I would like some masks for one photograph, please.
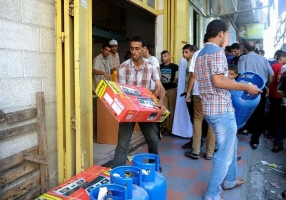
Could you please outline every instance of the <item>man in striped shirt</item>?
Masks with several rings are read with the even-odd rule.
[[[132,85],[144,87],[151,89],[151,80],[155,81],[156,87],[156,91],[158,94],[160,101],[156,106],[160,109],[160,114],[163,114],[166,110],[165,106],[163,105],[165,93],[164,87],[162,85],[157,68],[152,62],[147,59],[143,58],[143,54],[146,50],[146,46],[145,42],[143,38],[139,36],[135,36],[131,41],[130,45],[131,59],[128,59],[117,68],[117,80],[119,83]],[[131,139],[135,124],[135,122],[119,122],[118,138],[118,142],[115,151],[113,162],[113,168],[119,166],[125,165],[127,157]],[[139,122],[139,125],[148,146],[148,153],[158,154],[158,128],[155,122]]]
[[[237,137],[236,139],[237,128],[235,116],[230,93],[229,90],[243,90],[252,95],[262,92],[256,85],[244,84],[233,81],[228,78],[228,66],[224,51],[221,47],[222,47],[225,41],[225,35],[227,28],[226,24],[220,20],[213,20],[208,24],[204,40],[206,42],[204,47],[198,55],[196,62],[196,67],[194,73],[196,74],[199,88],[199,93],[201,97],[202,107],[204,117],[215,133],[216,141],[216,146],[217,152],[214,154],[211,175],[205,195],[204,200],[221,200],[220,194],[222,191],[221,184],[223,184],[224,189],[230,189],[245,182],[241,179],[237,179]]]

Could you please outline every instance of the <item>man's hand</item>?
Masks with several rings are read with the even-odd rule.
[[[167,110],[165,106],[162,104],[158,103],[157,105],[156,103],[156,107],[160,109],[160,113],[158,114],[162,115],[165,114]]]
[[[109,74],[105,73],[102,75],[104,76],[106,80],[111,80],[111,76]]]
[[[268,87],[264,87],[266,88],[266,92],[265,97],[268,97],[269,95],[269,88]]]
[[[110,69],[110,74],[113,74],[114,71],[116,71],[116,67],[114,67]]]
[[[248,84],[247,86],[247,90],[246,91],[251,95],[256,95],[263,92],[263,91],[259,89],[256,85]]]
[[[173,84],[174,83],[178,84],[178,78],[174,78]]]
[[[187,92],[186,95],[186,100],[189,104],[191,101],[191,94]]]

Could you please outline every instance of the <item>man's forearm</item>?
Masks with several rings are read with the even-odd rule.
[[[190,94],[192,90],[193,86],[195,82],[195,77],[194,73],[190,72],[192,73],[190,74],[188,83],[187,94]]]
[[[163,86],[162,85],[159,89],[159,100],[160,104],[162,104],[163,106],[165,95],[165,90]]]
[[[100,70],[93,69],[92,72],[93,74],[100,75],[104,75],[106,73],[104,71],[100,71]]]

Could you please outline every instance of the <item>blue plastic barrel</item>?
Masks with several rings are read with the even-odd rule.
[[[98,195],[100,188],[105,187],[107,187],[108,191],[107,195],[103,200],[111,199],[114,200],[127,200],[127,191],[126,187],[120,185],[114,184],[104,184],[99,186],[98,186],[93,189],[90,193],[90,196],[91,200],[98,200]]]
[[[259,103],[261,98],[260,94],[256,95],[249,95],[247,92],[243,91],[233,90],[231,91],[232,99],[232,103],[235,110],[235,115],[238,129],[243,127],[255,109]],[[259,75],[253,72],[248,71],[246,72],[241,73],[237,80],[237,82],[248,84],[258,85],[257,86],[261,91],[265,87],[265,83],[263,78]]]
[[[147,154],[139,154],[134,156],[132,160],[132,165],[142,169],[142,179],[143,179],[142,183],[142,187],[146,190],[149,195],[150,200],[166,200],[167,186],[166,181],[163,175],[157,171],[159,168],[160,159],[158,155],[146,153]],[[150,160],[155,160],[155,162],[153,163],[149,163]]]
[[[111,183],[118,184],[127,187],[127,197],[128,199],[137,200],[149,200],[149,196],[145,189],[142,188],[142,172],[140,168],[133,166],[119,166],[111,170],[110,175],[110,179]]]

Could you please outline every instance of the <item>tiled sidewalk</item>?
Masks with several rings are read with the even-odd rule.
[[[182,145],[189,141],[189,139],[184,139],[179,137],[173,136],[165,136],[162,140],[159,145],[159,152],[161,160],[161,164],[163,169],[163,174],[167,181],[167,194],[168,200],[202,200],[207,187],[207,185],[210,174],[212,163],[212,161],[208,161],[203,158],[204,150],[205,146],[201,148],[201,157],[197,160],[193,160],[188,157],[184,156],[185,149],[180,148]],[[239,144],[238,148],[243,158],[238,162],[238,169],[239,177],[243,177],[247,181],[248,162],[251,154],[252,150],[249,145],[249,136],[242,135],[238,135],[239,140]],[[246,199],[246,190],[247,184],[242,185],[244,186],[237,187],[230,190],[223,191],[221,195],[224,200],[242,200]],[[147,147],[146,144],[143,148],[134,153],[135,154],[143,152],[147,152]]]

